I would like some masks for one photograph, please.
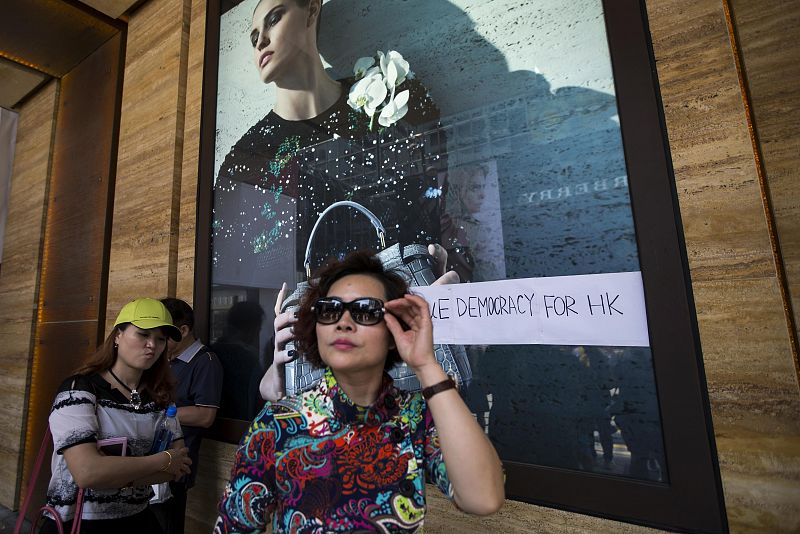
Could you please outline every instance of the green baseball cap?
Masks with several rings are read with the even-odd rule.
[[[142,329],[163,328],[173,340],[177,342],[181,341],[182,336],[180,330],[174,326],[172,316],[160,300],[148,298],[139,298],[125,305],[119,313],[115,322],[114,327],[124,323],[130,323]]]

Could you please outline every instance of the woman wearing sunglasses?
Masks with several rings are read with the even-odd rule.
[[[425,480],[434,484],[464,512],[483,515],[498,511],[504,500],[502,467],[494,449],[462,401],[453,383],[434,358],[430,313],[425,299],[407,293],[407,285],[398,274],[384,271],[381,263],[367,253],[355,253],[323,270],[304,298],[295,328],[298,347],[314,365],[326,368],[325,377],[316,387],[304,393],[267,404],[240,442],[231,476],[220,503],[216,532],[263,531],[271,515],[273,532],[415,532],[421,529],[425,514]],[[410,393],[396,389],[386,370],[402,359],[415,371],[423,387],[422,393]]]

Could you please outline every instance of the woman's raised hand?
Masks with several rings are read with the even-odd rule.
[[[186,447],[168,449],[169,456],[168,463],[163,470],[171,475],[175,481],[190,473],[191,460],[188,455],[190,450]]]
[[[275,306],[273,363],[267,370],[261,379],[259,386],[260,395],[264,400],[275,401],[283,397],[285,392],[284,377],[284,368],[285,364],[297,358],[298,354],[297,350],[291,345],[287,348],[287,344],[294,340],[293,326],[297,320],[293,310],[280,311],[287,292],[287,286],[284,282],[277,296]]]
[[[273,360],[275,364],[282,365],[291,361],[296,358],[297,353],[295,349],[291,348],[287,350],[286,344],[296,339],[292,329],[297,320],[293,310],[281,311],[282,304],[286,296],[287,290],[286,283],[283,283],[282,287],[277,296],[275,305],[274,338],[275,342]]]
[[[402,359],[417,373],[426,366],[431,365],[439,366],[435,358],[433,348],[433,329],[428,304],[421,296],[408,294],[401,298],[387,302],[384,306],[387,312],[384,317],[386,323],[394,339],[398,351]],[[404,330],[398,319],[408,326],[408,330]]]
[[[447,250],[439,244],[428,244],[428,253],[434,258],[434,273],[438,278],[430,285],[437,285],[456,284],[460,283],[460,278],[457,272],[453,270],[449,271],[446,271],[448,256]]]

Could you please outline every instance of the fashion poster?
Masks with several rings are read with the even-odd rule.
[[[262,373],[270,362],[271,313],[280,285],[301,283],[329,258],[340,258],[351,250],[434,245],[447,254],[431,263],[434,278],[451,269],[463,283],[639,272],[639,263],[602,4],[599,0],[516,2],[508,0],[331,0],[324,2],[316,26],[292,20],[278,0],[246,0],[221,13],[215,142],[212,241],[212,332],[234,331],[229,310],[244,302],[257,307],[246,350],[254,373]],[[504,460],[665,482],[663,447],[650,351],[647,346],[551,345],[531,342],[520,344],[463,344],[472,377],[461,392]],[[319,60],[325,73],[306,100],[326,104],[313,116],[296,116],[285,98],[297,72],[313,72]]]

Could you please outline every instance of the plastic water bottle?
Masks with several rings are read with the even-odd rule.
[[[150,453],[152,454],[170,449],[174,438],[178,433],[180,427],[177,418],[177,407],[172,403],[163,414],[159,418],[153,442]]]

